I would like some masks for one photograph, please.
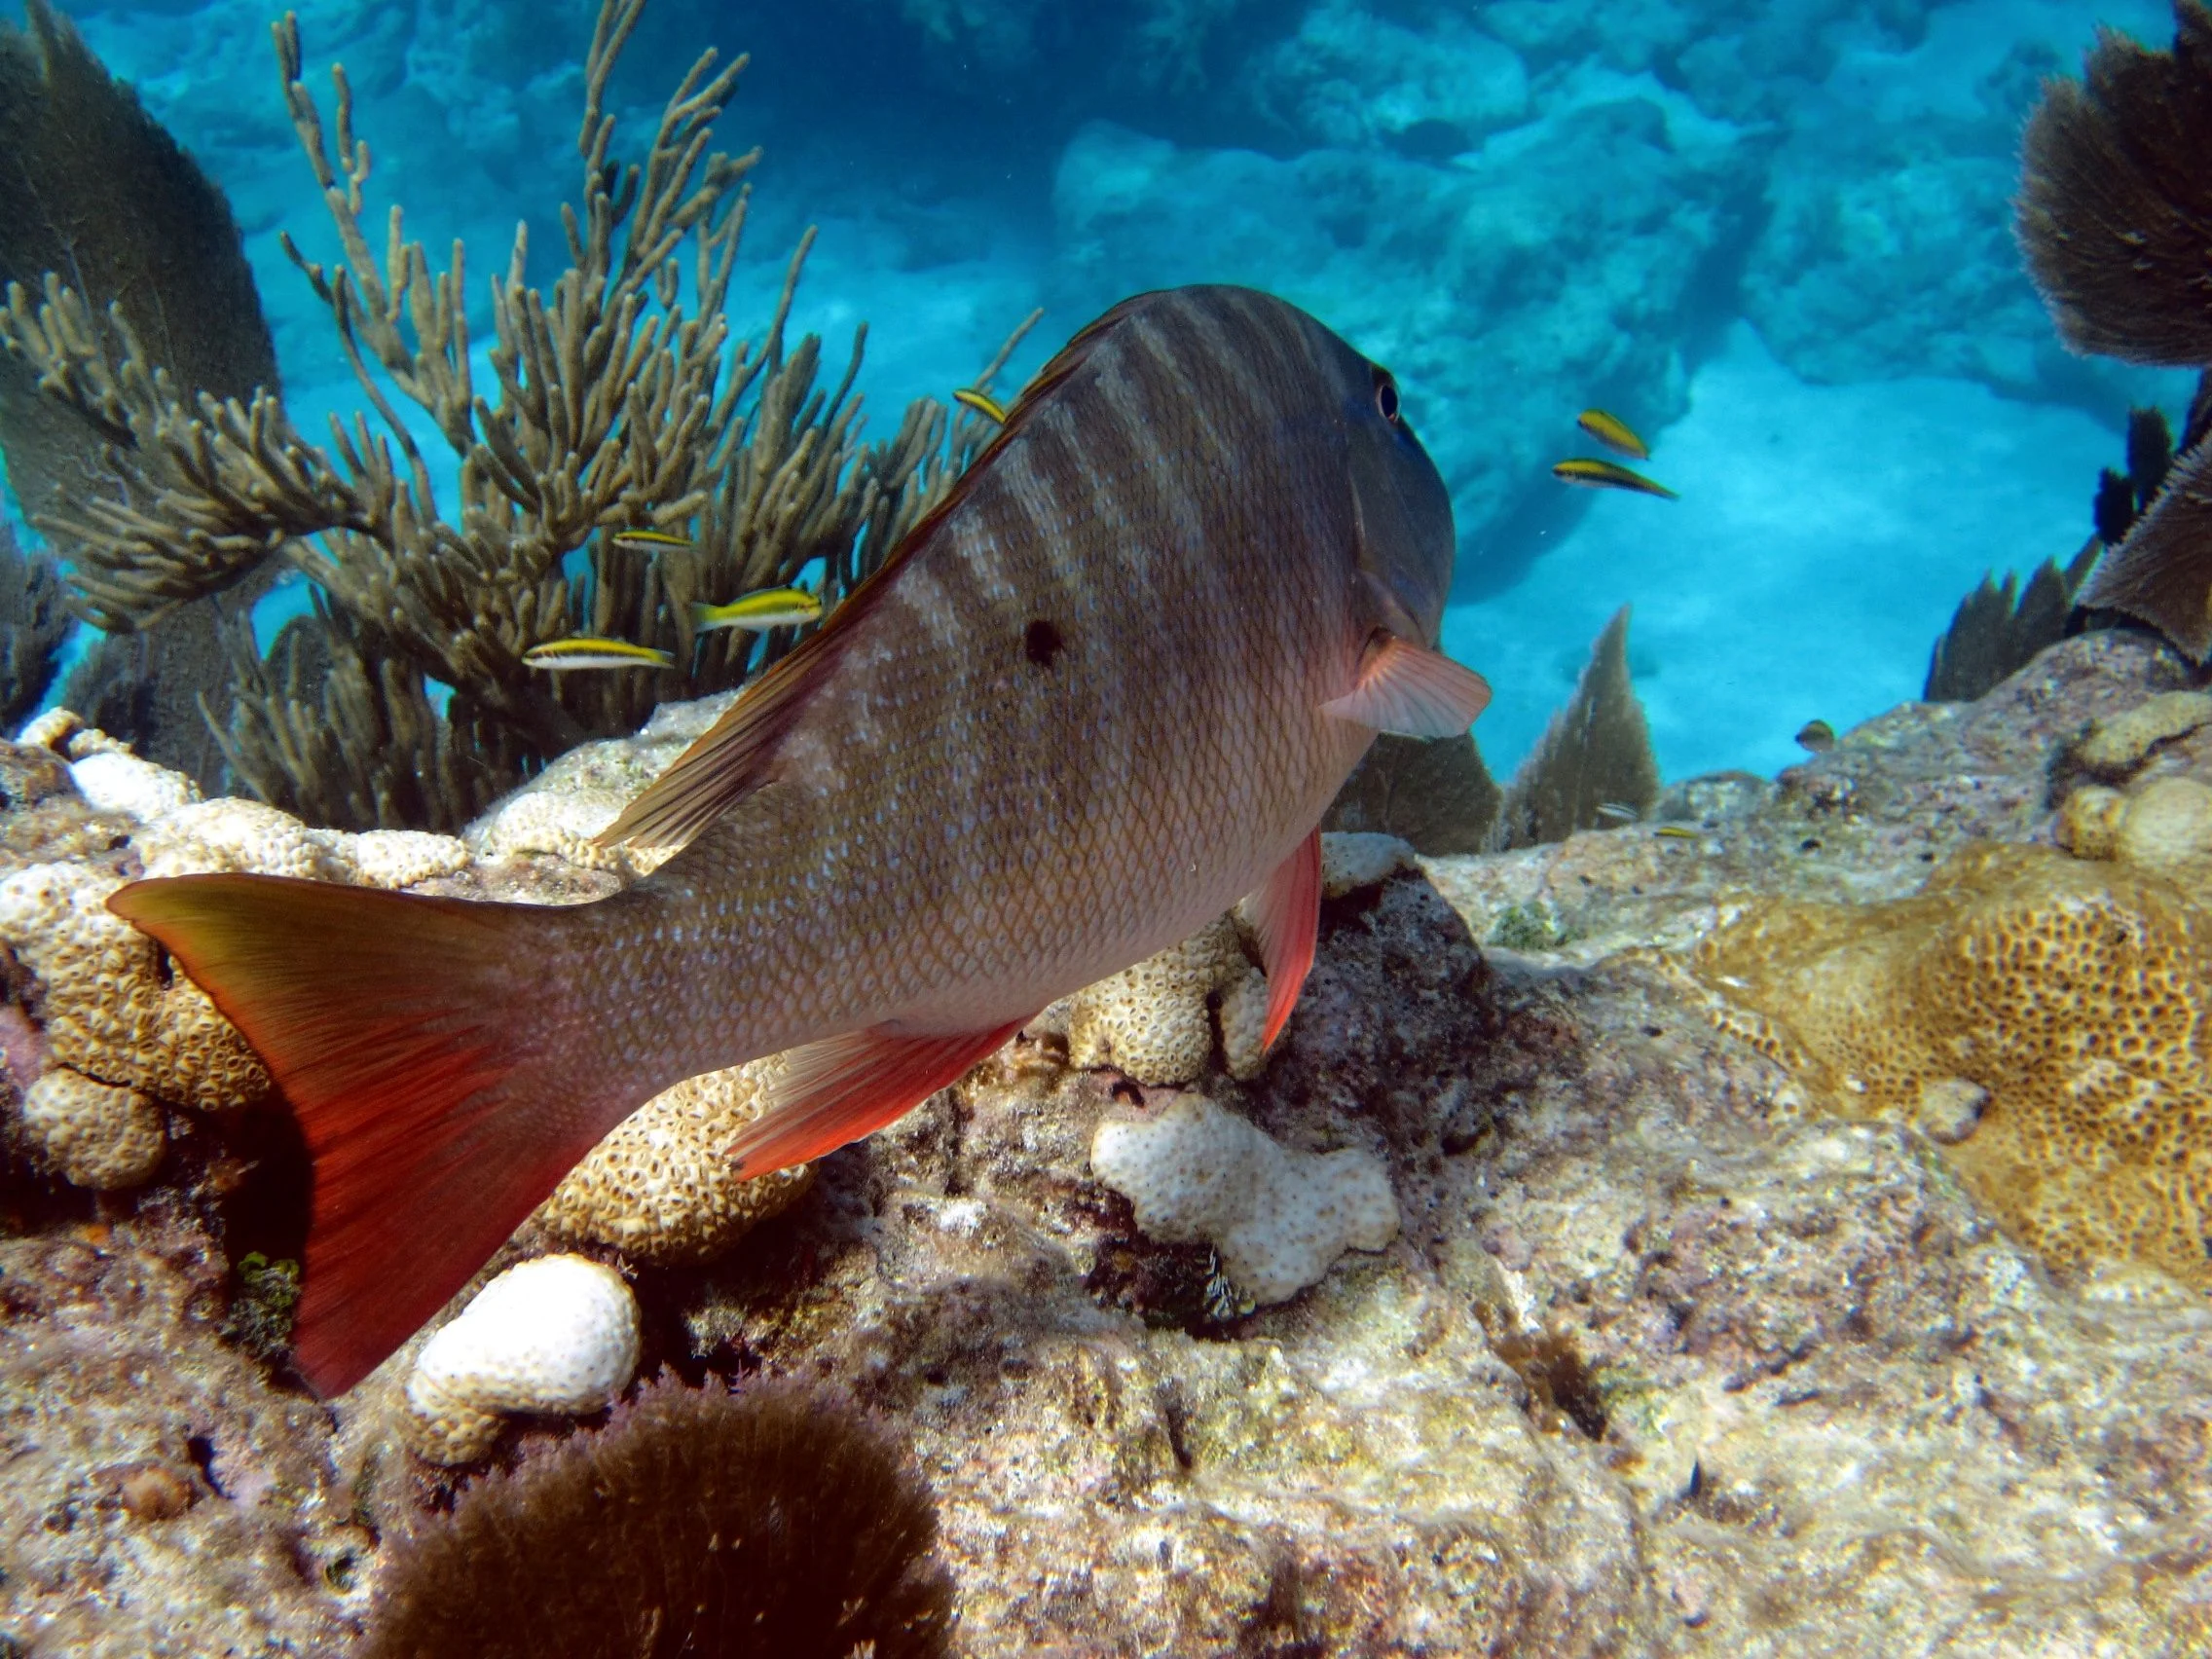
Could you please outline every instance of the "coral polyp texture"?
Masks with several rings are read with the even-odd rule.
[[[1787,1064],[1839,1113],[1929,1126],[1979,1198],[2062,1272],[2133,1261],[2212,1290],[2204,1240],[2212,1232],[2212,1092],[2201,1036],[2212,996],[2212,914],[2169,882],[2116,864],[2088,864],[2041,848],[1985,846],[1955,854],[1913,899],[1864,907],[1755,901],[1697,951],[1695,973],[1723,999],[1722,1023]],[[1962,1124],[1958,1103],[1972,1097],[1979,1119]]]
[[[1183,942],[1074,994],[1040,1023],[1063,1021],[1072,1063],[1082,1067],[1113,1067],[1149,1086],[1191,1082],[1204,1071],[1217,1047],[1216,1015],[1226,1067],[1235,1077],[1255,1076],[1265,1059],[1260,1049],[1267,1000],[1266,977],[1246,952],[1235,920],[1223,915]]]
[[[42,864],[21,868],[0,880],[0,938],[37,979],[35,1015],[44,1031],[52,1059],[104,1083],[136,1089],[161,1099],[208,1111],[220,1111],[264,1099],[272,1086],[253,1051],[194,982],[170,973],[159,945],[107,909],[106,899],[124,883],[108,869],[81,864]]]
[[[514,1414],[582,1415],[604,1409],[628,1385],[636,1370],[641,1346],[637,1302],[621,1274],[598,1262],[572,1255],[549,1255],[519,1263],[492,1279],[451,1322],[439,1328],[424,1346],[405,1383],[411,1444],[425,1459],[441,1463],[465,1463],[483,1456],[497,1441],[505,1417]]]
[[[1098,1179],[1130,1200],[1140,1230],[1163,1243],[1212,1243],[1228,1278],[1258,1305],[1278,1303],[1318,1282],[1345,1250],[1381,1251],[1398,1235],[1399,1217],[1386,1171],[1373,1155],[1356,1147],[1316,1154],[1285,1148],[1256,1126],[1200,1094],[1177,1091],[1138,1109],[1118,1109],[1101,1121],[1090,1142],[1089,1161]]]
[[[19,1119],[42,1159],[69,1183],[92,1190],[126,1189],[144,1183],[158,1170],[167,1142],[162,1109],[136,1089],[103,1084],[62,1065],[38,1076],[24,1095]]]
[[[667,1264],[702,1261],[722,1253],[758,1223],[784,1211],[804,1195],[812,1181],[812,1166],[801,1164],[751,1179],[735,1178],[728,1151],[737,1134],[763,1110],[762,1088],[783,1062],[772,1058],[686,1080],[649,1100],[615,1128],[567,1175],[538,1211],[538,1220],[556,1236],[615,1246],[637,1260]]]

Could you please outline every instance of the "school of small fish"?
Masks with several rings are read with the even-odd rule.
[[[1288,1020],[1315,950],[1321,884],[1318,821],[1380,729],[1431,737],[1462,732],[1490,698],[1483,680],[1434,649],[1456,551],[1450,499],[1385,372],[1295,306],[1254,290],[1215,286],[1160,291],[1124,302],[1080,332],[1035,379],[986,450],[883,565],[631,804],[602,839],[675,850],[653,872],[611,898],[569,906],[472,902],[240,873],[139,880],[117,891],[110,908],[160,940],[259,1051],[292,1108],[314,1169],[294,1361],[321,1393],[349,1389],[461,1287],[578,1160],[638,1105],[684,1077],[792,1051],[764,1112],[729,1149],[745,1176],[815,1159],[894,1120],[983,1059],[1048,1003],[1171,945],[1249,895],[1269,989],[1265,1040]],[[606,641],[553,642],[553,659],[622,658]]]
[[[1649,478],[1623,465],[1598,458],[1578,457],[1556,462],[1551,469],[1553,476],[1563,482],[1579,487],[1625,491],[1669,499],[1678,499],[1677,493]],[[1603,410],[1590,407],[1576,417],[1577,426],[1606,447],[1637,460],[1647,459],[1651,451],[1643,439],[1622,420]]]

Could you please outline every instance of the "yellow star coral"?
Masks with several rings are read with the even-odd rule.
[[[1977,1198],[2060,1271],[2117,1259],[2150,1265],[2212,1290],[2212,1076],[2199,1033],[2212,1007],[2212,912],[2158,876],[2123,866],[2083,864],[2042,848],[1982,845],[1955,854],[1912,900],[1858,907],[1763,899],[1744,908],[1695,954],[1692,972],[1724,1002],[1718,1021],[1788,1065],[1839,1113],[1911,1123],[1940,1139]]]

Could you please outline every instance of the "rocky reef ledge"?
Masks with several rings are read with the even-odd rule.
[[[2181,660],[2148,639],[2105,632],[2061,644],[1976,705],[1904,706],[1774,782],[1737,775],[1677,786],[1651,820],[1507,855],[1418,861],[1371,842],[1337,846],[1317,963],[1295,1019],[1263,1067],[1239,1038],[1252,988],[1230,927],[1043,1021],[968,1079],[702,1248],[629,1248],[548,1208],[486,1272],[563,1244],[621,1269],[636,1292],[643,1372],[798,1379],[849,1394],[903,1445],[932,1488],[956,1594],[955,1651],[979,1654],[2154,1654],[2212,1645],[2212,1312],[2202,1262],[2212,1132],[2199,1026],[2212,977],[2200,875],[2212,860],[2212,703],[2142,705],[2191,683]],[[17,1089],[0,1274],[0,1650],[90,1654],[339,1653],[370,1615],[394,1538],[426,1526],[467,1472],[405,1451],[409,1350],[328,1408],[280,1382],[284,1234],[282,1124],[238,1056],[126,940],[92,939],[70,898],[144,868],[274,867],[446,892],[576,901],[626,880],[586,839],[710,711],[669,713],[642,739],[577,753],[458,842],[344,839],[201,802],[61,721],[0,753],[0,931],[11,948],[1,1044]],[[1155,1240],[1177,1196],[1138,1180],[1137,1206],[1092,1174],[1093,1134],[1126,1167],[1130,1125],[1175,1122],[1279,1185],[1238,1219]],[[568,1422],[520,1419],[490,1457],[510,1462]],[[1314,1254],[1312,1214],[1333,1204],[1351,1218]]]

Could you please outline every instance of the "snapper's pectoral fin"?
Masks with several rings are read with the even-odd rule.
[[[1363,662],[1355,690],[1321,705],[1324,713],[1392,734],[1420,738],[1450,737],[1464,732],[1489,704],[1492,694],[1489,683],[1479,675],[1440,653],[1392,637],[1372,648]]]
[[[733,1142],[728,1151],[741,1178],[756,1177],[818,1158],[893,1122],[991,1054],[1028,1022],[1025,1018],[992,1030],[937,1035],[906,1035],[879,1026],[822,1041],[794,1051],[787,1059],[787,1069],[768,1085],[766,1109]]]
[[[1254,929],[1260,944],[1269,994],[1262,1048],[1271,1047],[1294,1009],[1316,953],[1319,903],[1322,890],[1320,832],[1317,827],[1276,869],[1253,898]]]

